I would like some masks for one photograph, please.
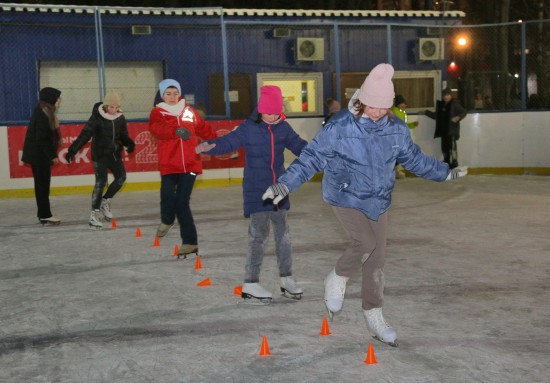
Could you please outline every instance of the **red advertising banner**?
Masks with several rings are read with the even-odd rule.
[[[130,155],[123,150],[126,172],[145,172],[158,170],[158,157],[156,140],[149,131],[147,122],[128,122],[129,135],[136,142],[136,150]],[[69,165],[65,160],[65,155],[69,147],[76,139],[85,124],[61,124],[62,145],[58,153],[59,162],[52,167],[52,176],[62,176],[94,174],[91,158],[90,141],[77,153],[73,162]],[[31,167],[21,161],[23,147],[27,126],[10,126],[7,128],[10,174],[10,178],[23,178],[32,177]],[[244,149],[240,149],[227,155],[213,156],[201,154],[204,169],[213,169],[236,168],[244,167]],[[239,125],[243,120],[215,120],[207,122],[216,132],[220,137],[226,135]]]

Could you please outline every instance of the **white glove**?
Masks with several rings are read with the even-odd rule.
[[[214,143],[211,144],[205,141],[196,146],[195,150],[197,154],[199,154],[203,152],[207,152],[212,149],[217,145]]]
[[[273,204],[276,205],[289,194],[289,190],[287,186],[281,183],[277,183],[267,188],[265,192],[262,197],[262,200],[271,199],[273,200]]]
[[[460,177],[465,177],[468,173],[468,167],[466,166],[460,166],[451,170],[448,175],[445,181],[454,180]]]

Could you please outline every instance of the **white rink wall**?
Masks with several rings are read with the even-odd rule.
[[[513,112],[511,113],[470,113],[461,123],[461,137],[458,143],[459,161],[461,165],[466,165],[473,169],[480,168],[496,169],[501,168],[550,168],[550,153],[546,144],[550,141],[550,112]],[[33,189],[33,178],[10,179],[9,168],[7,126],[0,126],[0,191],[24,189]],[[435,121],[423,116],[411,115],[409,119],[420,123],[413,131],[414,141],[427,153],[441,159],[440,139],[433,139]],[[321,126],[322,118],[292,118],[288,120],[297,132],[309,142]],[[94,175],[87,175],[52,177],[52,188],[63,187],[92,186],[94,182]],[[197,180],[221,180],[242,178],[242,168],[207,170]],[[159,172],[128,173],[127,183],[160,182]],[[295,157],[287,151],[287,163],[291,162]]]

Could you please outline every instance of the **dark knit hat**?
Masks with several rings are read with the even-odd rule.
[[[451,95],[452,94],[451,89],[447,87],[448,88],[443,89],[442,92],[442,96],[449,95]]]
[[[40,100],[49,104],[54,105],[55,105],[61,94],[61,91],[57,89],[49,87],[44,87],[46,88],[41,89],[39,93],[39,100]]]
[[[400,95],[396,95],[395,98],[394,105],[397,106],[398,106],[403,103],[407,103],[406,102],[405,98],[402,95],[398,94]]]

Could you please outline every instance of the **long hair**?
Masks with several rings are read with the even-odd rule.
[[[365,105],[358,99],[356,99],[353,104],[353,108],[355,112],[354,115],[355,119],[357,119],[357,120],[361,118],[364,112],[366,105]],[[390,108],[388,108],[387,116],[390,121],[393,122],[393,114]]]

